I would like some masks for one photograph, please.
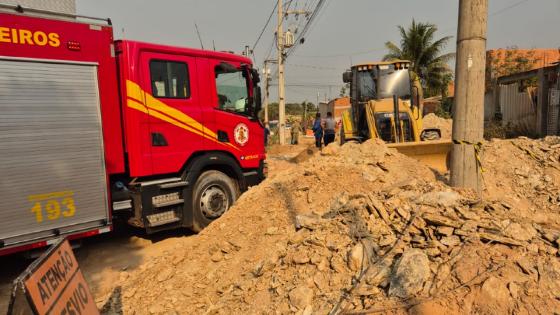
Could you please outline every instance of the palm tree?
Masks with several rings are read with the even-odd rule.
[[[386,61],[398,59],[411,61],[414,82],[415,86],[423,85],[426,89],[426,94],[437,94],[447,87],[452,78],[452,73],[447,63],[454,58],[455,53],[441,54],[447,43],[452,37],[448,36],[435,40],[434,37],[437,28],[434,24],[426,23],[417,23],[414,19],[411,25],[406,29],[402,26],[398,26],[401,36],[400,47],[389,41],[384,44],[389,52],[382,58]]]

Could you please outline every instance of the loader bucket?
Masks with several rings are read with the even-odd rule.
[[[448,155],[450,154],[452,147],[452,142],[447,140],[437,140],[435,141],[409,142],[401,143],[393,143],[387,144],[389,148],[394,148],[401,153],[415,159],[431,168],[443,173],[448,171],[449,168],[448,163]]]

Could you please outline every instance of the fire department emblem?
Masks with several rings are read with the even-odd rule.
[[[234,130],[234,134],[235,142],[242,146],[243,146],[248,142],[249,138],[249,130],[247,126],[243,123],[239,123],[235,128]]]

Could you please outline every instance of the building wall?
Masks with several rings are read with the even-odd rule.
[[[509,125],[516,128],[520,132],[527,132],[527,134],[537,133],[536,127],[537,113],[536,105],[531,97],[530,93],[526,89],[520,92],[518,83],[506,85],[500,85],[500,104],[502,116],[502,123],[504,126]]]
[[[486,121],[490,121],[494,118],[496,110],[495,109],[494,95],[493,91],[489,91],[491,92],[486,92],[484,98],[484,120]]]
[[[59,12],[71,14],[76,14],[76,0],[1,0],[0,3],[19,5],[30,8],[46,10]]]

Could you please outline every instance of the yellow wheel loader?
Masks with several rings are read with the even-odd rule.
[[[378,138],[384,141],[391,147],[406,155],[410,156],[439,171],[443,172],[447,170],[447,156],[453,144],[448,140],[441,140],[441,131],[437,129],[423,129],[421,93],[421,86],[417,84],[411,84],[410,61],[400,60],[388,62],[379,62],[356,65],[343,74],[343,81],[350,84],[351,109],[343,113],[340,138],[341,144],[347,141],[355,141],[362,142],[372,138]]]

